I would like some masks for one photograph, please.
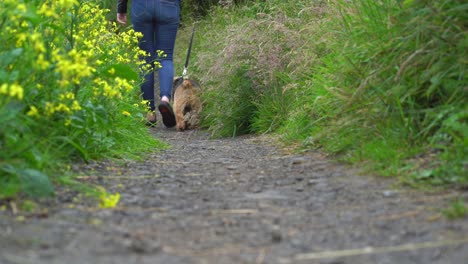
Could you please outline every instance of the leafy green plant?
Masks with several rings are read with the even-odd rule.
[[[131,30],[118,33],[117,25],[106,20],[107,11],[90,1],[15,1],[8,0],[0,2],[0,120],[3,124],[0,128],[0,198],[14,197],[19,193],[37,197],[53,194],[53,184],[58,182],[59,168],[70,161],[129,156],[149,150],[160,144],[147,133],[142,121],[146,104],[139,99],[139,72],[146,67],[141,64],[139,58],[146,55],[137,48],[139,34]]]

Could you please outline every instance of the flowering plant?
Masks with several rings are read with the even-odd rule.
[[[0,3],[0,124],[0,198],[14,195],[19,191],[27,192],[26,184],[36,183],[44,187],[44,193],[50,193],[51,185],[48,177],[44,172],[57,167],[54,163],[79,158],[86,160],[102,157],[122,154],[122,151],[132,151],[131,147],[124,144],[133,144],[135,153],[138,149],[149,147],[147,143],[135,146],[134,141],[155,142],[145,131],[143,126],[135,125],[141,122],[145,103],[138,104],[140,73],[149,69],[141,58],[147,55],[137,45],[140,34],[132,30],[120,32],[115,23],[106,21],[105,15],[108,10],[100,9],[93,1],[61,0],[29,1],[5,0]]]

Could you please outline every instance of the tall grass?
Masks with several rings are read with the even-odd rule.
[[[244,6],[223,8],[219,7],[213,9],[213,14],[201,22],[198,26],[198,37],[195,49],[199,52],[194,62],[197,72],[193,74],[199,77],[208,91],[205,95],[205,101],[207,105],[205,124],[215,136],[230,136],[248,132],[267,132],[278,128],[288,113],[288,105],[293,102],[293,98],[287,99],[297,87],[297,83],[301,81],[304,75],[298,70],[303,67],[310,67],[315,63],[315,58],[305,57],[301,54],[309,50],[323,50],[323,46],[316,47],[312,46],[308,34],[314,34],[311,30],[313,24],[319,23],[317,16],[322,15],[321,1],[317,1],[317,5],[312,8],[304,8],[304,3],[297,3],[290,1],[252,1]],[[240,84],[231,81],[239,76],[241,71],[245,82],[251,82],[250,86]],[[238,91],[237,96],[242,95],[240,100],[234,101],[229,100],[233,91]],[[250,129],[239,131],[237,124],[241,123]],[[294,13],[298,16],[293,19],[285,12]],[[248,109],[248,116],[240,109]],[[302,32],[298,32],[299,25],[303,26]],[[268,109],[267,105],[276,109]],[[259,117],[256,113],[263,113]]]
[[[466,124],[466,77],[466,62],[461,59],[466,57],[466,29],[464,25],[466,6],[459,1],[450,1],[408,2],[402,7],[394,1],[385,1],[379,2],[363,0],[351,3],[339,2],[332,7],[340,12],[342,30],[337,34],[340,44],[329,56],[333,64],[324,69],[336,77],[337,83],[326,81],[320,85],[336,94],[332,98],[339,115],[327,120],[338,128],[341,132],[329,133],[316,139],[336,151],[345,151],[356,161],[370,160],[390,174],[398,174],[408,158],[413,157],[416,152],[429,154],[442,151],[441,157],[466,152],[466,144],[462,139],[461,130],[453,130],[448,134],[447,125],[448,119],[462,126]],[[461,154],[451,161],[449,167],[442,164],[434,164],[425,168],[432,170],[428,179],[438,182],[466,182],[468,178],[464,171],[465,161]],[[353,136],[352,144],[335,147],[342,140],[341,133],[347,133]]]
[[[204,98],[207,105],[205,124],[215,136],[234,136],[238,123],[247,122],[249,129],[244,131],[254,133],[275,132],[288,142],[298,142],[305,148],[321,148],[341,158],[385,175],[399,175],[405,183],[423,180],[435,183],[466,183],[467,126],[466,27],[468,6],[461,1],[454,0],[436,1],[372,1],[368,0],[350,1],[250,1],[237,7],[215,8],[209,17],[201,22],[201,39],[197,42],[196,73],[208,91]],[[251,82],[251,86],[231,81],[239,77],[240,69],[245,83]],[[248,115],[240,109],[249,109]],[[233,101],[231,97],[244,98]]]

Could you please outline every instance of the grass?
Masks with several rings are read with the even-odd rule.
[[[450,206],[442,211],[443,215],[449,219],[459,219],[468,216],[468,208],[463,200],[464,199],[455,199]]]
[[[417,1],[359,1],[247,1],[237,6],[228,8],[214,7],[208,16],[199,22],[196,54],[192,61],[195,66],[194,75],[198,76],[207,91],[203,97],[206,104],[204,124],[216,136],[237,136],[240,122],[249,122],[245,133],[276,133],[286,142],[306,148],[321,148],[339,158],[383,175],[398,177],[404,182],[444,185],[464,184],[468,182],[466,154],[467,150],[466,55],[467,46],[465,21],[468,7],[460,1],[452,0],[423,2]],[[246,93],[238,92],[241,86]]]
[[[229,79],[226,85],[233,88],[226,91],[227,90],[211,90],[206,92],[205,96],[214,99],[205,101],[205,109],[203,118],[205,123],[204,126],[209,128],[214,136],[226,137],[227,136],[236,136],[251,133],[252,131],[252,115],[256,110],[252,91],[253,83],[247,74],[247,67],[240,67]],[[218,107],[221,104],[223,108]]]

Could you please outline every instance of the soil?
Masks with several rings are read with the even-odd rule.
[[[274,146],[273,141],[265,137],[250,136],[224,139],[210,139],[206,132],[199,130],[182,132],[159,127],[150,129],[155,136],[167,142],[172,147],[153,153],[146,161],[108,161],[76,166],[82,181],[101,184],[109,193],[119,192],[121,196],[117,207],[103,210],[87,199],[76,197],[74,192],[60,191],[44,212],[27,214],[6,209],[0,210],[0,264],[99,264],[246,263],[292,263],[359,264],[368,263],[393,264],[418,263],[468,264],[468,217],[449,221],[440,210],[449,207],[456,197],[468,201],[468,192],[461,190],[449,190],[425,192],[398,186],[394,180],[360,174],[358,170],[332,160],[317,152],[289,154]]]

